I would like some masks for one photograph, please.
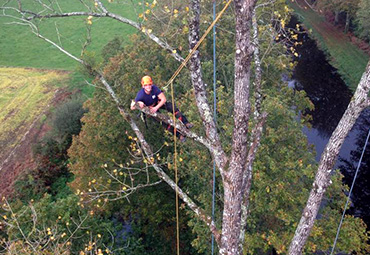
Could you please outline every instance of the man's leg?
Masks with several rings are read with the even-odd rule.
[[[175,117],[181,121],[182,121],[184,125],[188,127],[189,123],[185,115],[183,115],[175,105]],[[173,113],[173,109],[172,104],[171,102],[167,102],[160,108],[163,109],[164,109],[171,113]]]

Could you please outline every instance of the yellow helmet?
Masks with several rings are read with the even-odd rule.
[[[150,76],[144,76],[143,78],[142,76],[141,82],[142,86],[148,85],[152,85],[153,84],[152,79]]]

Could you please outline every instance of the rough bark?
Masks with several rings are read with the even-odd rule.
[[[293,255],[301,254],[312,229],[315,220],[317,215],[325,192],[327,188],[331,183],[330,177],[337,157],[344,140],[355,123],[360,114],[368,105],[368,96],[370,88],[370,62],[369,62],[354,95],[349,103],[348,107],[330,138],[321,156],[317,173],[306,205],[304,209],[298,226],[289,248],[288,254]]]
[[[241,228],[239,246],[239,254],[242,254],[243,250],[243,245],[245,237],[246,226],[248,214],[249,200],[252,182],[252,177],[253,165],[257,152],[258,148],[260,144],[260,140],[262,135],[263,127],[267,117],[267,113],[261,113],[262,98],[262,72],[260,54],[259,50],[258,27],[257,19],[256,14],[256,9],[265,5],[271,4],[273,2],[267,2],[254,7],[252,14],[253,42],[252,41],[255,67],[254,76],[254,100],[255,98],[254,107],[254,112],[253,114],[256,124],[252,131],[252,134],[250,140],[252,141],[248,153],[246,167],[244,171],[243,177],[242,192],[243,196],[242,207]]]
[[[259,54],[259,50],[258,27],[256,13],[256,9],[254,9],[253,12],[252,16],[253,38],[254,56],[255,70],[254,89],[255,107],[254,114],[254,118],[257,122],[258,119],[261,114],[262,94],[262,77],[261,60]]]
[[[252,12],[256,1],[252,0],[234,0],[235,10],[235,17],[236,21],[235,30],[236,34],[235,71],[234,77],[235,81],[234,96],[234,125],[232,143],[232,151],[228,170],[225,172],[224,189],[224,206],[222,226],[222,232],[220,254],[238,254],[239,250],[241,223],[241,207],[243,199],[242,189],[243,179],[243,173],[245,169],[248,149],[248,127],[250,115],[250,103],[249,99],[251,62],[253,51],[250,40],[250,31]]]
[[[192,84],[194,88],[195,96],[199,113],[203,123],[207,137],[212,142],[212,146],[214,149],[210,151],[214,158],[216,164],[223,178],[224,169],[226,165],[228,160],[226,155],[221,146],[219,135],[217,131],[215,120],[207,98],[207,94],[204,82],[203,83],[200,57],[198,49],[190,59],[189,62],[190,63],[189,68],[191,74],[191,78]],[[191,50],[199,42],[200,9],[200,0],[195,0],[190,2],[191,6],[192,14],[189,24],[189,44]]]
[[[253,164],[255,160],[258,148],[260,144],[261,136],[262,138],[263,127],[267,118],[267,114],[265,111],[259,118],[260,120],[254,128],[252,132],[252,136],[253,142],[252,142],[248,152],[247,159],[246,167],[244,171],[243,177],[242,192],[243,196],[242,205],[241,229],[239,239],[239,254],[243,254],[243,247],[245,236],[246,226],[248,214],[249,200],[251,190],[252,180],[252,176]]]

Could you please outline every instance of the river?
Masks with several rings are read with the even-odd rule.
[[[289,84],[297,89],[305,91],[315,107],[314,111],[306,112],[312,116],[311,124],[313,128],[304,128],[304,132],[307,136],[309,143],[315,145],[316,153],[316,160],[319,161],[322,152],[336,126],[347,107],[352,95],[352,93],[345,84],[335,69],[329,63],[325,55],[317,46],[316,42],[310,38],[307,34],[300,34],[299,39],[304,43],[296,48],[299,55],[296,59],[297,63],[293,75],[293,79]],[[335,168],[339,168],[344,176],[344,183],[350,187],[360,158],[370,125],[370,109],[363,112],[347,137],[342,147]],[[362,218],[370,229],[370,187],[369,183],[370,179],[370,145],[368,145],[363,158],[352,194],[351,198],[353,205],[349,208],[348,213]],[[291,22],[291,27],[295,27],[297,21],[294,17]]]

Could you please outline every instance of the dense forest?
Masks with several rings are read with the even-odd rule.
[[[310,116],[302,113],[314,107],[304,92],[291,89],[281,77],[292,75],[298,55],[295,47],[300,46],[299,35],[307,32],[301,26],[287,27],[293,11],[284,0],[235,1],[217,3],[217,13],[225,9],[217,24],[216,81],[213,80],[213,39],[211,35],[199,41],[213,21],[212,1],[99,1],[79,1],[78,5],[69,5],[56,0],[20,1],[2,3],[2,15],[14,19],[15,25],[27,25],[35,35],[78,62],[80,71],[95,88],[92,96],[86,100],[77,92],[55,108],[48,119],[49,131],[34,145],[33,153],[37,166],[18,177],[12,196],[2,198],[0,212],[0,254],[175,254],[210,254],[213,240],[218,254],[311,254],[330,251],[346,198],[347,186],[343,185],[340,171],[333,169],[335,158],[346,134],[362,110],[370,105],[367,97],[370,87],[370,69],[368,65],[348,109],[338,126],[320,162],[316,162],[314,153],[302,131],[303,126],[308,124]],[[312,7],[332,13],[336,24],[345,13],[344,28],[369,43],[370,0],[353,1],[325,0],[311,3]],[[130,104],[141,87],[140,80],[145,75],[149,75],[170,101],[174,101],[194,126],[191,130],[165,112],[151,113],[149,108],[130,110]],[[361,219],[347,214],[336,249],[339,253],[369,254],[370,250],[367,227]],[[67,19],[84,23],[86,36],[80,52],[71,52],[63,45],[64,36],[44,34],[43,30],[56,22],[63,24]],[[129,35],[113,37],[98,51],[90,51],[89,46],[94,25],[104,19],[112,19],[124,26],[134,27],[137,32]],[[187,139],[183,143],[163,126],[174,126]],[[136,17],[130,20],[120,12],[121,8],[131,8]],[[174,78],[174,71],[185,61],[183,70]],[[311,196],[322,196],[316,199],[309,208]],[[187,54],[196,47],[200,46],[186,59]],[[213,182],[213,165],[217,171]],[[215,199],[211,194],[215,184]],[[177,195],[181,198],[177,207]],[[325,173],[318,181],[321,171]],[[212,199],[215,203],[213,214]]]

